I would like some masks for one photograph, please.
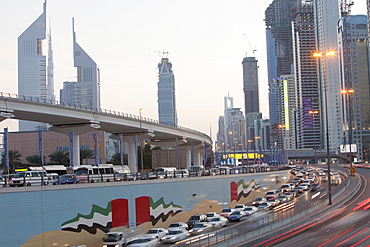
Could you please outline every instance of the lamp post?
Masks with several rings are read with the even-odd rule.
[[[315,165],[316,161],[316,135],[315,120],[315,114],[317,114],[320,112],[316,110],[314,111],[309,111],[309,112],[312,116],[313,121],[311,122],[313,122],[312,127],[313,125],[314,137],[314,142],[313,146],[314,156],[314,162],[313,162]]]
[[[211,146],[210,144],[211,150],[211,166],[213,163],[213,149],[212,134],[212,128],[213,124],[211,121],[210,126],[210,132]],[[216,147],[215,150],[216,152]]]
[[[249,155],[250,143],[251,143],[254,141],[249,139],[247,141],[247,165],[249,165]]]
[[[325,106],[324,104],[325,112],[325,119],[326,125],[325,123],[326,133],[326,153],[327,157],[328,177],[328,204],[331,205],[332,203],[332,198],[331,194],[332,192],[331,187],[331,183],[330,156],[330,152],[329,147],[330,149],[329,142],[329,128],[328,119],[329,121],[328,112],[328,100],[326,71],[326,60],[324,60],[324,65],[325,69],[324,74],[324,88]],[[334,51],[331,51],[324,54],[320,53],[313,53],[314,57],[318,58],[319,64],[319,68],[320,70],[320,65],[321,57],[325,56],[326,57],[330,57],[335,55]]]
[[[259,142],[260,136],[256,136],[255,138],[254,153],[254,160],[255,158],[254,162],[256,163],[256,142],[259,146]]]
[[[349,133],[348,132],[349,138],[349,144],[350,162],[350,168],[352,169],[353,164],[352,145],[352,109],[351,111],[352,104],[350,96],[353,95],[354,91],[354,89],[345,89],[341,90],[341,92],[346,98],[346,106],[348,107],[349,123],[348,129]],[[344,144],[346,144],[345,142]]]
[[[139,109],[140,125],[140,148],[141,166],[141,170],[144,170],[143,155],[143,143],[142,128],[142,112],[144,109],[145,108],[141,108]]]

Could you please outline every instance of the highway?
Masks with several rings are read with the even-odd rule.
[[[369,185],[370,173],[370,169],[357,168],[362,184],[358,192],[354,194],[348,202],[333,209],[322,216],[306,222],[300,226],[282,233],[277,236],[249,246],[272,246],[277,247],[300,246],[315,246],[322,247],[341,246],[346,247],[350,246],[357,247],[370,245],[370,190]]]

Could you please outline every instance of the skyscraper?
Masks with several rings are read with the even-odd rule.
[[[173,126],[177,126],[178,122],[177,116],[175,94],[175,81],[174,74],[172,70],[172,64],[170,63],[168,58],[162,58],[160,63],[158,65],[159,72],[158,91],[158,107],[159,123],[165,124]]]
[[[74,19],[72,19],[73,39],[73,51],[74,65],[77,69],[77,82],[63,82],[63,88],[60,93],[60,101],[68,105],[74,105],[78,107],[82,107],[93,110],[100,110],[100,73],[99,69],[97,65],[93,60],[81,47],[76,40],[76,34],[74,30]]]
[[[335,52],[333,56],[322,56],[320,59],[320,84],[321,122],[322,126],[330,125],[329,132],[329,149],[334,151],[338,150],[342,141],[342,121],[341,100],[340,93],[341,89],[340,80],[340,68],[338,52],[338,47],[337,24],[340,17],[340,13],[338,0],[316,0],[314,1],[316,36],[317,52],[324,54],[331,52]],[[327,102],[324,96],[325,94],[325,87],[327,94]],[[326,107],[327,106],[328,117],[326,119]],[[324,138],[325,146],[326,148],[326,138]]]
[[[317,62],[313,55],[316,50],[314,7],[314,0],[307,0],[299,3],[294,12],[295,14],[292,23],[292,30],[294,58],[294,69],[296,89],[296,120],[297,148],[312,148],[319,149],[320,145],[320,132],[321,134],[320,121],[321,111],[319,111],[319,90]],[[314,111],[319,113],[315,116],[312,115]]]
[[[259,112],[259,101],[258,78],[258,66],[257,62],[259,62],[254,58],[256,57],[245,57],[242,62],[243,68],[243,86],[245,105],[245,112],[246,114],[255,112]]]
[[[42,99],[45,100],[54,100],[53,89],[53,69],[51,45],[51,36],[49,36],[49,55],[48,60],[43,51],[43,42],[46,38],[46,0],[43,6],[43,12],[18,38],[18,94],[23,96]],[[41,123],[26,121],[19,121],[19,130],[23,131],[34,130],[40,128],[44,128]]]
[[[341,78],[343,117],[343,145],[354,144],[353,148],[345,150],[346,153],[352,152],[354,158],[361,160],[369,160],[370,144],[370,96],[369,71],[368,34],[367,30],[368,26],[366,15],[348,15],[341,18],[338,24],[339,48],[340,48],[338,56],[340,57],[341,65]]]

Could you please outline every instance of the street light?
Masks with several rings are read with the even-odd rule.
[[[259,136],[255,136],[254,151],[254,163],[256,163],[256,143],[259,144],[259,139],[262,137]]]
[[[141,163],[141,170],[144,170],[143,157],[143,143],[142,128],[142,112],[144,109],[145,108],[141,108],[139,109],[140,125],[140,149],[141,153],[140,151]]]
[[[210,144],[211,148],[211,166],[213,163],[213,149],[212,134],[212,128],[213,124],[211,121],[210,126],[210,132],[211,146]],[[215,150],[216,152],[216,148],[215,146]]]
[[[320,112],[316,110],[314,111],[309,111],[309,114],[311,114],[313,119],[313,125],[312,123],[314,134],[314,143],[313,147],[314,153],[314,163],[313,161],[314,165],[316,162],[316,134],[315,119],[315,114],[317,114]]]
[[[254,140],[248,139],[247,142],[247,165],[249,165],[249,155],[250,143],[254,142],[252,141]]]
[[[329,121],[328,112],[328,97],[327,88],[326,71],[324,71],[324,85],[325,107],[326,135],[326,153],[327,157],[328,177],[328,200],[329,200],[328,204],[331,205],[332,203],[332,199],[331,192],[332,194],[331,187],[331,183],[330,158],[330,154],[329,147],[330,149],[329,142],[329,130],[328,119]],[[328,56],[330,57],[335,55],[335,51],[331,51],[324,54],[320,53],[314,53],[313,56],[319,59],[319,70],[320,68],[320,61],[321,57],[326,56],[324,57]],[[326,60],[324,60],[324,66],[326,70]]]
[[[349,125],[348,129],[349,133],[349,143],[350,161],[350,166],[352,170],[353,163],[352,146],[352,128],[353,130],[352,123],[352,107],[351,100],[350,96],[353,95],[354,91],[354,89],[344,89],[340,91],[346,98],[346,106],[348,107]],[[346,143],[343,144],[346,145]]]

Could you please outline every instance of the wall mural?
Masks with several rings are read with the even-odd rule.
[[[130,226],[136,226],[136,229],[142,228],[142,233],[153,227],[162,227],[166,228],[170,223],[181,221],[185,222],[192,215],[198,213],[219,212],[225,207],[232,207],[237,203],[245,203],[248,196],[254,191],[259,190],[260,186],[253,178],[247,183],[241,178],[238,182],[233,181],[229,183],[230,200],[229,205],[220,205],[215,201],[206,198],[197,204],[189,211],[183,211],[181,206],[172,201],[168,203],[164,202],[166,198],[162,197],[156,200],[149,196],[142,196],[135,198],[135,219],[130,219],[129,208],[129,200],[122,198],[116,199],[109,201],[105,207],[94,204],[92,205],[90,213],[85,215],[79,213],[73,218],[66,221],[61,224],[61,230],[46,232],[34,237],[21,246],[36,246],[37,241],[48,242],[48,237],[50,234],[50,244],[56,246],[63,246],[66,244],[89,244],[88,247],[100,246],[104,233],[115,227]]]

